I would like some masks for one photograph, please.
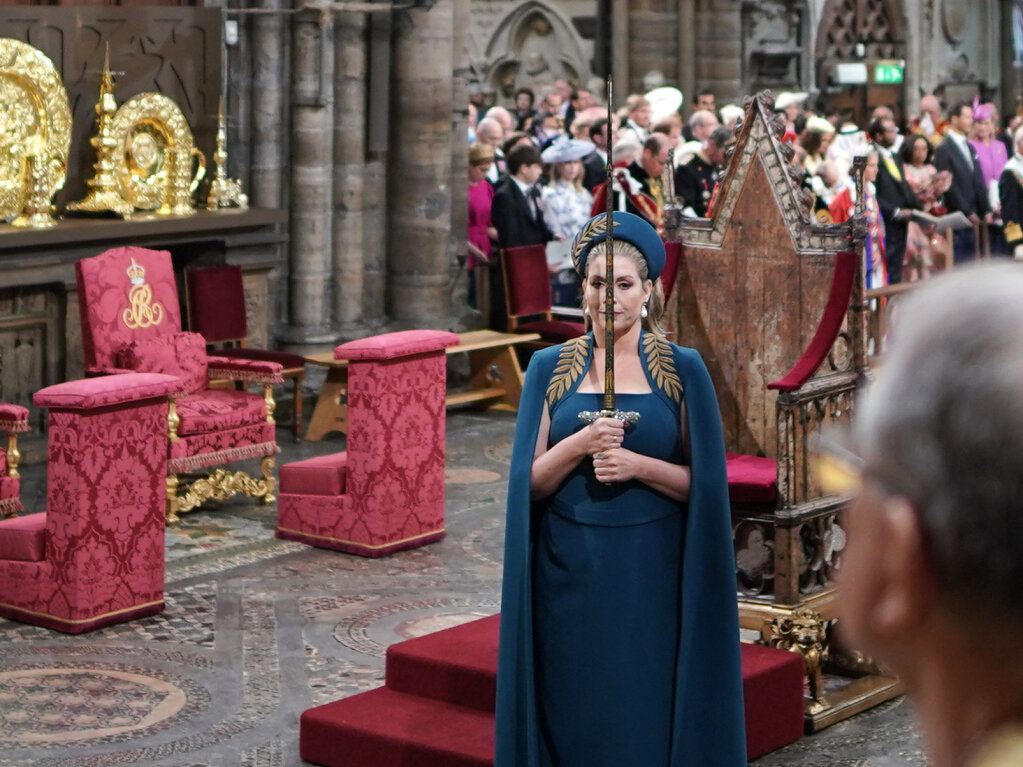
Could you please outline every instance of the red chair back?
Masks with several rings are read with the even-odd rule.
[[[665,303],[669,300],[673,291],[675,284],[683,251],[682,243],[678,242],[665,242],[666,259],[665,265],[661,275],[662,285],[664,291]]]
[[[504,279],[507,310],[511,327],[515,327],[517,318],[527,316],[550,315],[552,299],[549,269],[547,265],[545,244],[506,248],[501,253],[501,262]]]
[[[202,335],[208,343],[244,340],[247,336],[247,328],[242,267],[235,265],[190,268],[185,270],[186,299],[189,325],[189,329]]]
[[[107,251],[95,257],[80,260],[75,264],[85,369],[117,368],[117,356],[121,348],[132,341],[173,335],[181,330],[181,316],[171,255],[166,251],[155,251],[137,247],[122,247]]]

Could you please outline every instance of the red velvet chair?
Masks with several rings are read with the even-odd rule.
[[[281,382],[279,363],[207,356],[205,339],[196,333],[182,333],[179,299],[170,253],[125,246],[75,263],[85,368],[90,375],[142,372],[165,373],[181,377],[183,395],[171,399],[165,434],[167,442],[167,520],[177,522],[177,514],[194,508],[209,498],[225,499],[239,492],[273,502],[275,489],[273,470],[278,447],[275,438],[274,405],[271,384]],[[182,475],[252,458],[262,458],[262,479],[255,480],[243,472],[221,468],[191,480],[179,495]],[[263,384],[263,394],[207,388],[210,379],[232,379]]]
[[[63,383],[41,390],[34,395],[35,406],[49,408],[46,512],[0,520],[0,616],[76,634],[163,610],[164,567],[164,510],[168,397],[180,389],[179,378],[156,374],[128,374]]]
[[[247,341],[248,333],[242,268],[236,265],[216,266],[185,269],[186,305],[189,329],[202,335],[208,344],[219,346],[212,353],[224,357],[276,362],[282,366],[281,374],[284,379],[292,379],[294,383],[293,415],[291,429],[295,440],[300,439],[302,424],[302,388],[305,360],[302,356],[288,352],[248,347]]]
[[[665,301],[666,305],[673,293],[683,252],[683,247],[681,242],[665,242],[665,251],[666,257],[664,269],[662,270],[661,277]]]
[[[459,344],[457,334],[430,330],[411,330],[372,337],[337,346],[334,358],[349,360],[347,451],[288,464],[281,467],[277,536],[318,546],[373,557],[439,540],[444,536],[444,510],[446,347]]]
[[[20,495],[20,476],[17,470],[20,457],[17,447],[17,434],[30,430],[28,422],[29,413],[26,408],[8,403],[0,403],[0,431],[8,433],[6,449],[0,446],[0,519],[14,515],[22,510]]]
[[[584,334],[585,328],[584,323],[558,320],[552,318],[552,297],[549,271],[546,258],[546,248],[543,244],[503,249],[500,254],[506,304],[508,331],[520,333],[538,333],[545,344],[561,343]]]

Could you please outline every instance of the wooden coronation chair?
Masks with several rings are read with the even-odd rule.
[[[853,419],[856,387],[869,373],[866,360],[862,213],[843,224],[818,224],[810,215],[811,204],[790,161],[793,149],[781,141],[784,125],[775,115],[770,92],[748,99],[710,219],[685,218],[678,207],[666,211],[668,237],[685,248],[666,318],[680,344],[700,350],[717,390],[727,451],[740,625],[766,643],[801,653],[807,675],[806,727],[812,732],[898,694],[896,681],[840,644],[836,634],[835,576],[840,567],[845,538],[843,514],[848,498],[822,494],[811,466],[814,435]],[[862,180],[863,162],[854,163],[854,176]]]
[[[236,265],[185,268],[186,307],[189,329],[202,335],[210,346],[217,346],[210,353],[223,357],[277,362],[282,366],[281,376],[294,382],[291,431],[296,440],[301,437],[302,421],[302,389],[305,359],[300,355],[282,351],[248,347],[248,330],[242,268]]]
[[[194,508],[210,498],[222,500],[238,493],[260,497],[266,503],[273,502],[275,490],[274,467],[278,447],[275,434],[274,405],[271,384],[282,382],[279,363],[207,355],[205,339],[198,334],[182,332],[178,292],[170,253],[125,246],[75,263],[85,368],[90,376],[128,372],[164,373],[182,378],[182,395],[171,400],[167,422],[167,521],[176,523],[178,514]],[[263,384],[263,393],[208,388],[209,380],[230,379]],[[223,465],[261,457],[262,479],[255,479],[243,472],[224,469]],[[186,474],[214,469],[210,474]]]

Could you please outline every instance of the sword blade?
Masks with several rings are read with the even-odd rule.
[[[604,314],[605,336],[605,382],[603,398],[603,410],[610,412],[615,410],[614,356],[614,272],[613,268],[614,250],[613,195],[613,124],[612,83],[609,60],[608,75],[606,84],[608,119],[607,133],[606,196],[606,219],[607,231],[605,257],[605,309]]]

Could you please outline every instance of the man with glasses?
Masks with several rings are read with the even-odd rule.
[[[853,441],[861,463],[859,487],[847,515],[849,542],[843,556],[840,582],[841,626],[849,643],[897,673],[913,701],[933,767],[1006,767],[1023,764],[1023,575],[1023,389],[1023,268],[1007,263],[970,267],[931,281],[906,298],[893,331],[892,350],[856,414]]]

